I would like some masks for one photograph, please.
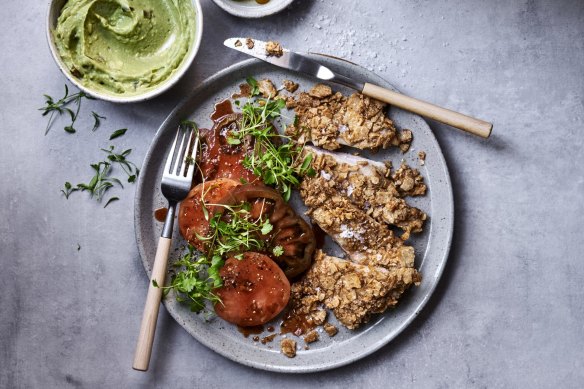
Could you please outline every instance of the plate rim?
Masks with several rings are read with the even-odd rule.
[[[393,340],[418,317],[433,295],[443,275],[450,253],[454,229],[454,205],[453,190],[449,170],[441,148],[432,130],[424,118],[413,113],[427,128],[427,133],[437,148],[440,161],[443,167],[445,185],[447,189],[449,222],[447,226],[446,239],[443,257],[440,264],[433,273],[435,280],[427,292],[416,305],[412,313],[392,332],[378,340],[375,344],[368,348],[352,354],[348,357],[331,362],[324,362],[315,366],[292,366],[272,365],[268,363],[261,363],[239,358],[223,350],[214,347],[204,338],[200,339],[188,328],[182,324],[178,313],[163,300],[162,302],[170,316],[197,341],[209,349],[233,361],[246,366],[263,370],[284,373],[308,373],[324,371],[342,367],[369,356],[388,344]],[[264,62],[257,59],[251,58],[233,64],[220,70],[204,80],[186,96],[179,101],[160,125],[151,141],[141,167],[152,158],[154,151],[152,146],[162,135],[163,131],[176,115],[181,110],[194,98],[211,84],[229,74],[242,68]],[[138,181],[134,198],[134,222],[135,236],[142,265],[149,280],[150,276],[149,265],[144,247],[140,242],[142,239],[140,227],[139,206],[145,183],[144,176],[140,175]],[[332,57],[333,60],[342,61],[358,68],[369,76],[375,77],[384,82],[390,89],[399,92],[396,87],[384,78],[358,64],[353,64],[342,59]],[[323,58],[318,54],[309,54],[310,57]]]

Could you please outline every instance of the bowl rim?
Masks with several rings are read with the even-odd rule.
[[[52,20],[55,12],[60,13],[61,9],[69,0],[50,0],[46,16],[46,35],[47,41],[51,54],[59,69],[71,83],[84,92],[91,96],[101,100],[117,103],[134,103],[149,100],[160,95],[173,87],[191,66],[202,42],[203,26],[203,14],[200,0],[191,0],[194,7],[195,15],[195,32],[190,54],[184,59],[176,72],[163,83],[148,92],[141,94],[129,96],[117,96],[104,93],[88,88],[80,83],[70,72],[62,60],[58,52],[54,41],[52,32],[54,28]],[[61,7],[57,10],[57,4],[62,2]]]
[[[247,9],[246,7],[239,5],[235,2],[223,0],[212,0],[219,7],[232,15],[243,18],[256,19],[266,17],[280,12],[292,4],[294,0],[284,0],[272,6],[267,6]]]

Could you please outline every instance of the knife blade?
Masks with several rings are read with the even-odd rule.
[[[399,93],[367,82],[360,82],[334,71],[315,60],[304,55],[284,48],[280,56],[270,55],[266,49],[266,42],[250,38],[239,38],[235,37],[224,40],[225,46],[251,56],[288,70],[299,72],[324,81],[341,84],[356,90],[365,95],[403,109],[429,118],[487,139],[490,135],[493,127],[491,123],[478,119],[423,101]]]
[[[224,45],[229,48],[239,51],[282,68],[306,74],[324,81],[333,82],[341,84],[361,92],[364,87],[364,83],[357,82],[348,77],[334,72],[327,67],[303,55],[284,48],[281,56],[269,55],[266,49],[266,42],[254,39],[251,40],[254,42],[252,49],[248,48],[246,41],[252,38],[229,38],[224,41]]]

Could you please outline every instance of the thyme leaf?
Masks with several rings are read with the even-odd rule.
[[[122,136],[126,133],[127,129],[128,128],[122,128],[124,129],[119,129],[113,132],[110,136],[109,140],[113,140],[114,139]]]

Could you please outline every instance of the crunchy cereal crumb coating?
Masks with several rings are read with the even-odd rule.
[[[298,117],[298,128],[296,132],[304,138],[300,142],[309,141],[328,150],[338,149],[342,144],[362,149],[386,148],[392,146],[400,147],[403,151],[408,149],[412,139],[411,131],[407,130],[398,132],[386,114],[387,105],[357,92],[347,98],[338,92],[334,93],[329,86],[322,84],[317,84],[307,93],[303,92],[298,95],[295,110]]]
[[[421,175],[418,170],[412,168],[403,162],[400,167],[392,176],[395,185],[401,196],[418,196],[425,195],[427,188]]]
[[[384,312],[388,308],[396,305],[399,298],[409,286],[420,283],[421,277],[414,267],[406,267],[389,270],[382,267],[363,265],[327,255],[320,250],[316,253],[314,265],[306,275],[301,282],[308,288],[318,290],[318,294],[322,297],[322,302],[327,308],[331,309],[339,321],[349,329],[355,329],[368,321],[373,314]]]
[[[335,336],[338,332],[338,331],[337,327],[327,322],[327,323],[324,324],[323,327],[326,333],[331,337]]]
[[[417,208],[408,205],[392,181],[386,177],[390,171],[382,164],[362,158],[340,153],[330,153],[307,145],[304,152],[313,154],[312,167],[318,174],[314,177],[305,177],[301,187],[301,194],[306,205],[310,207],[318,206],[330,196],[338,194],[346,197],[355,205],[377,221],[397,226],[405,232],[401,239],[407,239],[411,232],[421,232],[424,222],[427,218],[426,214]]]
[[[286,356],[290,358],[292,358],[296,356],[296,349],[297,345],[296,341],[293,340],[288,338],[283,338],[285,339],[282,339],[280,344],[281,352]]]
[[[283,54],[283,48],[279,42],[273,41],[267,41],[265,47],[266,53],[268,56],[272,56],[281,57]]]

